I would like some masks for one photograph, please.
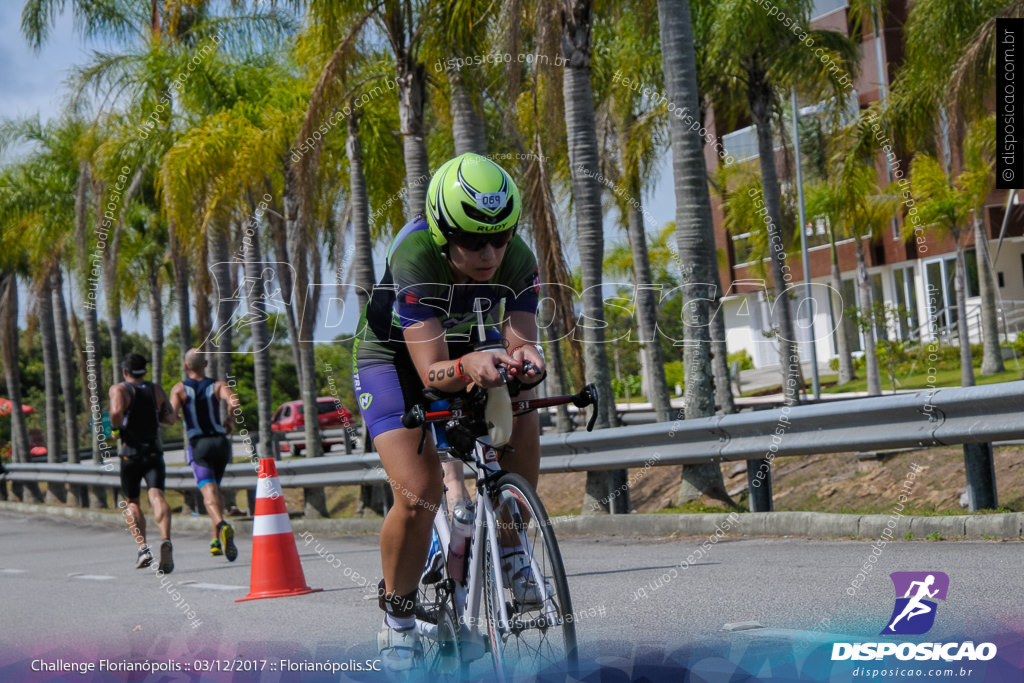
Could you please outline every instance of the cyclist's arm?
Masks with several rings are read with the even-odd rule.
[[[503,335],[507,342],[512,356],[517,361],[529,361],[534,367],[527,375],[532,377],[543,374],[545,367],[544,359],[534,345],[539,336],[535,314],[524,311],[512,311],[508,316]]]
[[[485,387],[499,386],[504,382],[496,367],[500,364],[515,366],[519,363],[503,352],[473,352],[456,359],[450,359],[443,329],[438,319],[433,318],[405,328],[403,332],[408,350],[423,384],[448,392],[457,392],[465,388],[468,383],[475,383]]]

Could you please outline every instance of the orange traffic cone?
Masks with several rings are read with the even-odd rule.
[[[320,591],[307,586],[299,558],[274,460],[270,458],[262,458],[259,465],[257,495],[253,525],[253,545],[250,588],[250,593],[235,602],[257,599],[299,595]]]

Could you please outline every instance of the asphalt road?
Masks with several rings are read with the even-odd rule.
[[[685,561],[706,538],[659,539],[610,537],[565,537],[559,540],[569,573],[583,661],[591,668],[619,669],[626,678],[602,675],[601,680],[636,680],[644,671],[653,680],[682,680],[683,669],[690,669],[690,681],[730,680],[737,666],[764,679],[789,672],[801,680],[815,667],[827,666],[831,641],[875,640],[893,609],[894,591],[889,571],[943,571],[950,577],[950,589],[926,641],[976,641],[998,635],[1001,652],[1013,662],[1015,679],[990,668],[970,680],[1017,680],[1024,663],[1024,544],[1012,542],[893,542],[883,548],[873,571],[853,597],[846,590],[873,550],[870,541],[725,538],[688,566]],[[0,680],[21,680],[30,659],[196,660],[261,659],[360,661],[375,657],[373,638],[382,618],[373,593],[380,567],[375,536],[302,535],[302,520],[293,521],[307,583],[324,591],[304,596],[235,603],[249,591],[251,539],[240,537],[238,562],[208,556],[208,537],[195,531],[174,536],[176,569],[163,584],[154,572],[134,569],[135,549],[127,533],[100,526],[0,512],[0,612],[4,626],[0,638]],[[855,680],[846,666],[817,680]],[[257,680],[223,674],[213,680]],[[725,631],[747,621],[760,627]],[[259,680],[295,680],[264,674]]]

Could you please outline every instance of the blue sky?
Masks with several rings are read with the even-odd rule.
[[[0,66],[4,74],[0,82],[0,116],[7,118],[41,115],[45,120],[60,111],[64,80],[73,66],[86,60],[91,52],[73,32],[70,13],[60,16],[50,38],[39,52],[31,50],[20,29],[22,4],[19,0],[0,1]]]
[[[70,11],[60,15],[48,40],[39,51],[31,50],[20,29],[23,2],[19,0],[2,0],[0,4],[0,67],[4,76],[0,79],[0,118],[5,119],[39,115],[44,121],[55,116],[61,111],[66,89],[64,85],[73,66],[86,62],[95,46],[86,44],[74,33]],[[649,215],[647,229],[652,232],[674,218],[675,202],[672,187],[671,156],[667,148],[660,162],[660,179],[653,191],[643,198]],[[618,227],[613,214],[608,214],[605,221],[606,243],[625,241],[625,235]],[[146,314],[137,320],[129,319],[127,311],[124,322],[127,329],[148,334],[149,322]],[[21,294],[20,319],[23,326],[29,303],[27,288],[22,287]],[[567,258],[571,266],[578,262],[575,242],[567,245]],[[377,264],[378,273],[383,273],[383,250]],[[15,148],[0,160],[18,152]],[[330,273],[334,269],[329,267],[323,272]]]

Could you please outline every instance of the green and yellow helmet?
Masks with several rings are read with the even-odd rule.
[[[439,167],[431,179],[427,190],[426,215],[432,237],[438,245],[446,245],[450,234],[460,232],[488,234],[498,233],[515,228],[519,220],[521,209],[520,194],[514,181],[502,167],[483,156],[473,153],[465,153],[446,162]]]

